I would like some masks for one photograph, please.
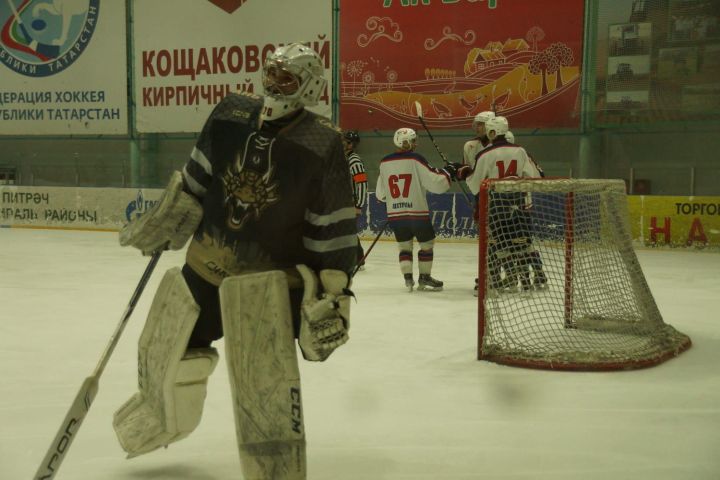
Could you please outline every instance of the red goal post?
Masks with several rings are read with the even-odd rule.
[[[508,179],[483,181],[479,196],[478,359],[514,366],[566,370],[617,370],[649,367],[674,357],[691,346],[690,338],[664,322],[643,274],[632,244],[624,182],[619,180],[574,179]]]

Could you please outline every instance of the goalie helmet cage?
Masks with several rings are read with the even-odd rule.
[[[620,370],[650,367],[672,358],[690,347],[690,338],[664,323],[648,286],[633,248],[631,239],[624,182],[620,180],[567,179],[484,180],[479,197],[478,359],[514,366],[560,370]]]

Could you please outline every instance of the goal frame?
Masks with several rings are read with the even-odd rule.
[[[677,347],[651,359],[625,360],[616,362],[604,361],[594,364],[586,362],[556,362],[514,357],[510,355],[497,354],[485,351],[483,345],[488,320],[486,316],[486,299],[488,295],[488,252],[489,242],[487,225],[489,224],[489,193],[494,183],[512,181],[508,179],[487,179],[482,182],[478,198],[478,290],[477,359],[512,366],[530,368],[575,371],[607,371],[637,369],[655,366],[678,355],[691,347],[692,343],[689,337],[679,334],[686,338]],[[573,306],[573,281],[574,271],[573,258],[575,234],[575,196],[573,191],[565,192],[563,236],[564,270],[564,327],[568,329],[576,328],[572,320]],[[535,179],[525,178],[521,181],[574,180],[566,177],[547,177]],[[640,274],[644,289],[651,295],[642,273]]]

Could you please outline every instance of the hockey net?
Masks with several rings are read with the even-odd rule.
[[[624,182],[619,180],[557,179],[520,179],[516,180],[488,180],[483,183],[479,198],[479,299],[478,358],[504,364],[527,367],[568,370],[616,370],[649,367],[670,359],[690,347],[690,338],[664,323],[648,286],[633,248],[631,239]]]

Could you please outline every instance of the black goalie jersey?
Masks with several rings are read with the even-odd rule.
[[[246,94],[231,94],[224,98],[209,117],[183,171],[186,189],[197,197],[203,205],[204,215],[188,249],[187,264],[208,282],[219,285],[223,278],[240,273],[276,269],[292,270],[296,264],[303,263],[317,271],[328,268],[350,272],[356,263],[357,234],[351,181],[339,131],[325,118],[304,110],[292,117],[265,123],[258,129],[262,98]]]

